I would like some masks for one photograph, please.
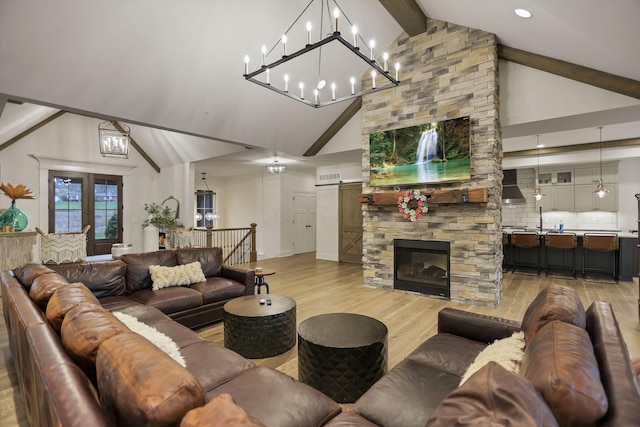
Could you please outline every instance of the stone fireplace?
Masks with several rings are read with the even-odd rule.
[[[394,239],[394,289],[410,291],[450,299],[450,241],[430,241],[399,239]]]
[[[452,301],[495,307],[500,303],[502,276],[501,214],[502,176],[502,145],[498,115],[499,110],[497,41],[493,34],[429,18],[427,32],[413,37],[402,34],[388,49],[390,57],[402,63],[401,86],[362,97],[363,193],[402,191],[409,189],[436,190],[487,188],[488,201],[481,203],[428,203],[429,210],[422,219],[413,222],[403,218],[396,205],[363,204],[363,273],[365,286],[395,290],[394,239],[406,240],[450,242],[448,269],[440,261],[422,260],[423,265],[429,264],[422,273],[437,275],[444,269],[449,283],[449,297]],[[411,186],[399,189],[370,187],[369,134],[377,132],[464,116],[470,116],[471,141],[471,177],[470,181]]]

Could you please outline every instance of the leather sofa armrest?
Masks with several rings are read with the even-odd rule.
[[[245,285],[245,295],[254,295],[255,279],[255,271],[227,265],[222,265],[220,273],[220,276],[237,281]]]
[[[496,340],[511,336],[515,332],[520,331],[520,322],[512,320],[465,311],[452,308],[444,308],[438,314],[438,333],[447,333],[490,344]]]

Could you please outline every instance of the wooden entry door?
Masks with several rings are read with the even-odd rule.
[[[362,247],[363,225],[362,207],[358,200],[359,195],[362,191],[362,183],[352,183],[348,184],[340,184],[339,191],[339,262],[362,263]]]

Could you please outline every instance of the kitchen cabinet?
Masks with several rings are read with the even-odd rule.
[[[605,180],[605,186],[609,191],[604,198],[599,198],[597,194],[593,192],[597,189],[595,184],[585,185],[575,185],[575,212],[598,211],[618,212],[618,184],[607,184]]]
[[[538,184],[543,185],[557,185],[564,186],[573,185],[573,175],[574,173],[572,169],[554,170],[550,170],[542,169],[538,174]]]
[[[541,185],[542,192],[546,195],[536,202],[536,208],[541,207],[543,212],[556,211],[574,211],[574,185]]]
[[[576,168],[574,171],[574,181],[576,185],[589,184],[596,185],[601,178],[600,166],[595,166],[591,167],[586,167]],[[613,165],[603,165],[602,170],[602,180],[608,188],[608,183],[617,183],[617,166]]]

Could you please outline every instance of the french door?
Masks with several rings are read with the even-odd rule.
[[[87,236],[87,255],[94,255],[109,254],[113,243],[122,242],[122,176],[59,171],[50,171],[49,176],[49,233],[79,232],[87,225],[91,226]]]

